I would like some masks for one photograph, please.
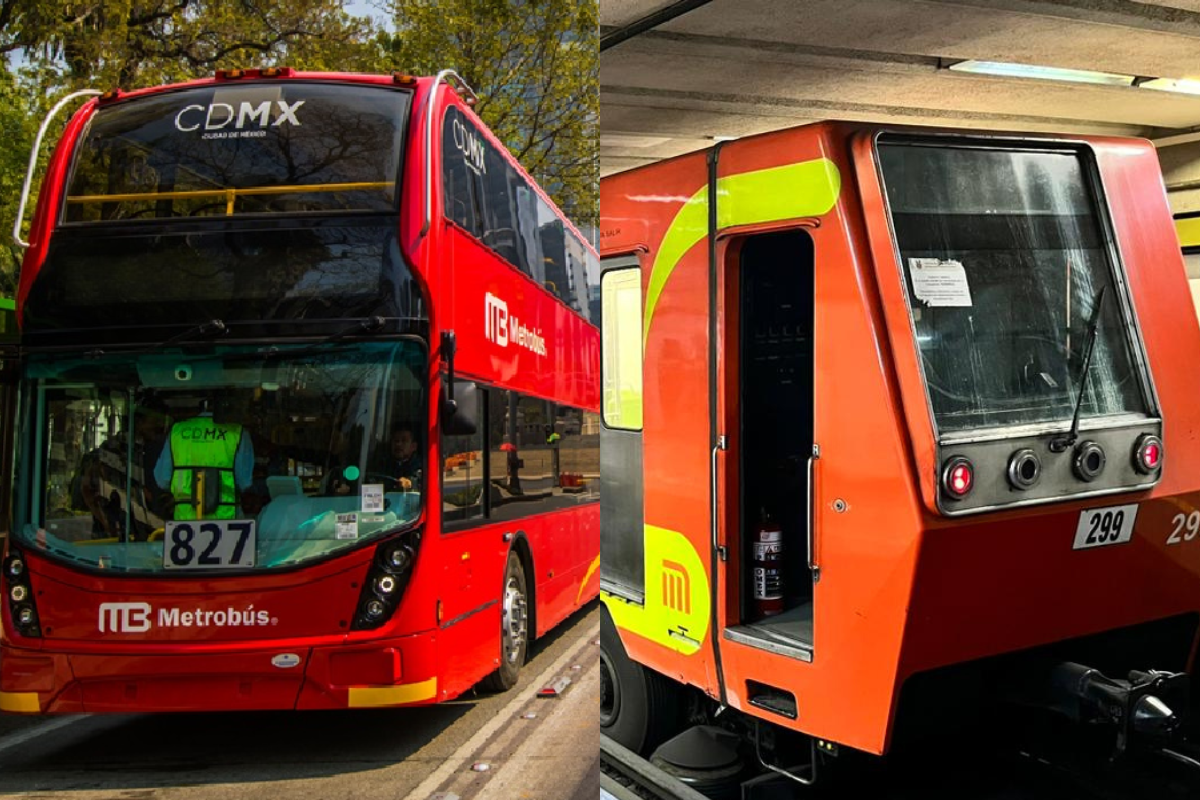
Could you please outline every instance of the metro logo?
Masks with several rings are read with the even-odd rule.
[[[302,125],[295,113],[307,101],[301,100],[291,104],[279,99],[276,103],[278,114],[274,121],[270,121],[271,101],[264,101],[256,105],[248,102],[242,102],[236,112],[232,105],[225,103],[210,103],[207,107],[196,104],[186,106],[175,117],[175,127],[182,132],[194,132],[203,125],[205,131],[221,130],[234,123],[233,127],[240,131],[249,123],[257,123],[258,128],[277,127],[287,123],[297,126]],[[189,125],[184,122],[194,123]]]
[[[196,627],[255,627],[279,624],[278,620],[265,610],[256,610],[252,604],[243,610],[229,608],[218,610],[167,608],[159,608],[156,621],[159,628]],[[123,602],[119,603],[102,603],[99,607],[98,629],[100,633],[144,633],[151,629],[153,607],[147,602]]]
[[[664,605],[681,613],[691,614],[691,591],[690,578],[685,567],[677,562],[663,559],[662,564],[662,592]]]
[[[514,316],[510,315],[505,301],[488,292],[485,296],[485,310],[484,314],[485,338],[504,348],[512,343],[541,356],[547,356],[547,345],[540,329],[533,329],[522,323]]]
[[[151,626],[150,618],[151,606],[144,602],[128,602],[124,603],[102,603],[99,608],[99,629],[101,633],[107,632],[136,633],[148,631]]]
[[[508,345],[508,315],[507,304],[489,292],[485,294],[485,338],[503,347]]]

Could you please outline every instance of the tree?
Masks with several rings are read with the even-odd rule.
[[[480,96],[476,111],[524,167],[576,224],[595,224],[598,218],[598,3],[594,0],[394,0],[395,33],[381,35],[384,62],[378,68],[430,75],[443,68],[456,69]]]
[[[370,20],[345,13],[343,0],[131,0],[0,0],[0,52],[7,60],[0,59],[0,130],[7,144],[0,161],[0,232],[5,238],[12,226],[29,153],[38,125],[51,104],[70,91],[85,87],[130,89],[210,75],[219,67],[285,64],[304,69],[370,70],[379,60],[379,32]],[[8,243],[8,258],[0,258],[0,294],[11,293],[22,252]],[[51,149],[68,113],[50,131],[43,151]]]

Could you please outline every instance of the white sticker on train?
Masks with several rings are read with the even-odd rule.
[[[1129,542],[1132,538],[1138,507],[1137,503],[1119,506],[1088,509],[1081,511],[1073,545],[1074,550],[1086,549]]]

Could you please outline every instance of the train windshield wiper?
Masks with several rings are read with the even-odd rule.
[[[1052,439],[1049,443],[1049,447],[1052,452],[1063,452],[1078,440],[1079,427],[1082,404],[1086,391],[1090,364],[1098,331],[1101,307],[1108,287],[1106,285],[1101,287],[1094,299],[1092,314],[1088,324],[1087,337],[1083,361],[1075,383],[1079,387],[1070,428],[1065,434]]]

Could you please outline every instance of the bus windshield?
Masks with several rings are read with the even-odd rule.
[[[99,108],[79,142],[62,218],[67,223],[269,213],[394,210],[404,128],[410,100],[409,92],[388,87],[324,83],[278,81],[257,83],[223,83],[156,94]]]
[[[1068,427],[1082,392],[1082,418],[1147,416],[1147,404],[1136,368],[1130,330],[1123,319],[1121,292],[1117,285],[1098,203],[1086,178],[1083,159],[1077,151],[1029,151],[883,140],[879,146],[882,173],[930,401],[940,433],[1034,424]],[[1083,369],[1093,311],[1098,314],[1094,349],[1086,373]]]
[[[204,353],[163,352],[106,355],[100,358],[34,357],[27,362],[23,441],[33,457],[24,459],[19,536],[29,546],[87,566],[134,573],[232,568],[266,570],[296,565],[340,552],[415,523],[422,507],[425,417],[425,345],[404,340],[365,344],[211,347]],[[219,549],[202,562],[171,546],[174,527],[209,520],[246,534],[236,560],[221,561]],[[207,540],[196,538],[196,557]]]

